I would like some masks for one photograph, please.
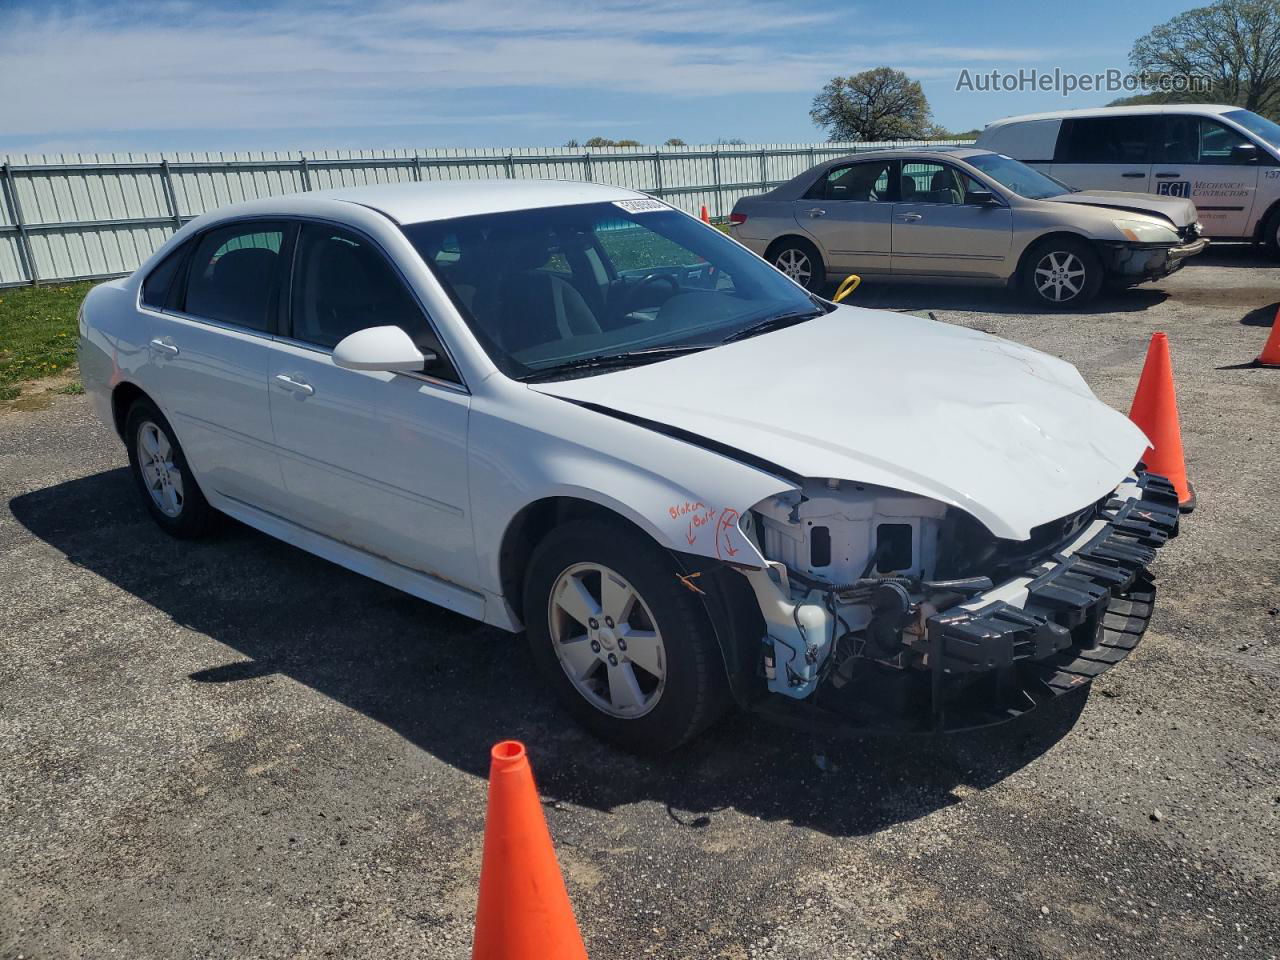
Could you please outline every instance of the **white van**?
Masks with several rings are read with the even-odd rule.
[[[979,136],[976,146],[1015,158],[1036,167],[1068,185],[1085,190],[1110,190],[1186,197],[1194,202],[1206,235],[1214,239],[1261,241],[1280,257],[1280,124],[1238,107],[1226,105],[1172,104],[1061,111],[1008,118],[989,123]]]

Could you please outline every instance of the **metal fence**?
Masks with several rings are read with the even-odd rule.
[[[0,287],[116,277],[131,272],[186,221],[236,200],[373,183],[496,178],[548,178],[585,180],[618,185],[656,196],[696,214],[705,205],[714,219],[726,216],[739,197],[777,186],[819,161],[892,144],[821,143],[702,147],[569,149],[563,148],[476,149],[217,154],[9,155],[0,167]]]

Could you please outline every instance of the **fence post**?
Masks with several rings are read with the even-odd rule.
[[[654,178],[655,188],[654,195],[659,198],[663,197],[664,191],[662,169],[662,156],[660,150],[656,150],[654,154]]]
[[[515,170],[514,155],[509,153],[505,157],[506,174],[508,179],[515,179]]]
[[[720,150],[718,145],[713,155],[714,188],[716,200],[715,202],[716,212],[715,216],[718,218],[721,214],[723,204],[722,201],[722,185],[720,165]]]
[[[587,181],[594,182],[591,156],[590,152],[585,152],[583,156],[584,173]]]
[[[415,153],[413,157],[413,169],[415,181],[422,181],[422,176],[421,157]]]
[[[162,159],[161,166],[162,183],[169,209],[169,213],[174,222],[175,233],[182,225],[182,221],[177,204],[175,191],[173,186],[171,170],[167,159]]]
[[[4,175],[7,203],[11,219],[17,231],[20,260],[24,261],[28,280],[34,285],[38,285],[40,280],[30,239],[22,212],[15,178],[7,158],[0,170]]]
[[[311,191],[311,182],[307,158],[304,156],[300,156],[300,172],[303,189],[305,191]]]
[[[768,190],[768,182],[767,163],[768,151],[763,147],[760,152],[760,185],[762,192]]]

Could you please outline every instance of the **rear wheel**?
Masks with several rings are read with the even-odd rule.
[[[811,292],[820,293],[826,281],[825,268],[821,256],[813,245],[798,238],[790,238],[780,241],[771,248],[767,258],[770,263],[787,276]]]
[[[1021,269],[1020,285],[1025,295],[1038,305],[1062,308],[1073,308],[1082,306],[1094,298],[1102,285],[1103,271],[1101,260],[1091,246],[1084,241],[1068,237],[1050,239],[1037,244],[1028,254]]]
[[[1280,259],[1280,206],[1276,206],[1270,213],[1264,225],[1263,232],[1263,241],[1268,252],[1273,258]]]
[[[139,398],[130,406],[125,423],[125,436],[131,470],[146,507],[156,523],[170,535],[180,538],[195,538],[204,534],[211,524],[214,514],[197,484],[174,433],[167,420],[149,400]]]
[[[556,529],[535,549],[526,578],[524,608],[528,637],[535,662],[570,712],[595,735],[637,753],[661,753],[678,747],[714,721],[727,705],[727,681],[718,645],[704,611],[695,595],[681,585],[670,557],[652,541],[620,524],[587,520]]]

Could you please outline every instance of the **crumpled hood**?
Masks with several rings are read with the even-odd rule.
[[[1173,223],[1177,227],[1183,227],[1197,220],[1197,211],[1192,201],[1184,198],[1161,196],[1153,194],[1098,190],[1064,194],[1056,197],[1048,198],[1047,202],[1087,205],[1157,217]]]
[[[761,336],[666,361],[580,379],[534,384],[529,389],[670,426],[745,452],[804,477],[841,479],[879,485],[925,496],[965,509],[999,537],[1025,540],[1033,527],[1081,509],[1113,489],[1132,469],[1147,446],[1146,436],[1123,415],[1098,400],[1072,365],[1026,347],[967,328],[891,312],[841,306],[827,316]]]

